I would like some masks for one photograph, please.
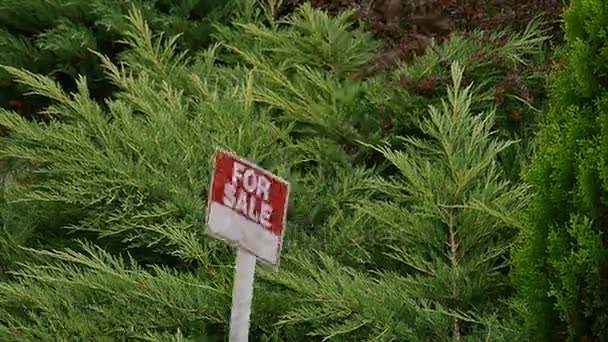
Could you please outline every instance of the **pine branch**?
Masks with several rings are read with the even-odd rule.
[[[429,226],[443,227],[444,233],[438,235],[421,233],[422,225],[410,217],[405,224],[410,232],[404,239],[404,243],[423,244],[425,239],[436,239],[443,235],[443,243],[447,247],[445,264],[439,263],[441,259],[428,263],[421,255],[429,256],[428,250],[423,254],[417,248],[399,249],[402,256],[393,252],[392,257],[411,266],[410,277],[414,289],[441,285],[443,293],[434,296],[448,312],[461,311],[466,312],[467,308],[480,307],[464,292],[471,291],[463,281],[467,278],[480,276],[491,287],[499,288],[504,285],[496,275],[501,268],[494,263],[507,252],[514,235],[505,235],[499,230],[494,229],[495,225],[508,226],[516,223],[509,211],[519,207],[526,196],[524,189],[507,186],[501,178],[500,169],[496,167],[496,156],[513,142],[501,142],[492,136],[492,113],[476,115],[470,113],[472,85],[462,88],[461,84],[463,71],[457,62],[451,65],[453,86],[448,89],[447,101],[442,101],[441,110],[431,106],[428,118],[423,118],[420,123],[422,130],[428,135],[429,139],[404,138],[406,145],[403,150],[370,146],[380,152],[398,168],[404,180],[397,183],[404,194],[400,197],[410,209],[405,214],[383,209],[362,209],[392,231],[404,232],[398,217],[418,216],[420,221],[429,220]],[[466,321],[458,317],[450,317],[451,336],[455,340],[464,339]],[[492,201],[500,201],[509,208],[496,206],[497,210],[489,216]],[[435,244],[441,240],[430,240],[426,246]],[[490,241],[500,241],[494,247]]]

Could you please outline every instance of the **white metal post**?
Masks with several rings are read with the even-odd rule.
[[[237,253],[233,290],[230,330],[230,342],[248,342],[250,317],[253,293],[253,288],[256,263],[256,256],[241,248],[239,248]]]

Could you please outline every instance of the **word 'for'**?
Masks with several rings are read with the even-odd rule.
[[[242,213],[255,222],[268,229],[271,227],[270,218],[273,210],[269,202],[270,196],[271,181],[263,175],[255,173],[255,170],[237,162],[234,162],[232,177],[231,182],[226,182],[224,186],[224,192],[223,203],[230,208]]]

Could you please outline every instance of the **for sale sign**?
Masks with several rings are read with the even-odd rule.
[[[249,162],[241,159],[230,153],[219,151],[215,157],[215,171],[210,188],[208,214],[208,234],[216,238],[224,240],[241,248],[257,256],[260,260],[273,266],[277,271],[286,223],[286,215],[289,191],[289,186],[288,182]]]

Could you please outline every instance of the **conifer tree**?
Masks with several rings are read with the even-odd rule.
[[[359,220],[357,231],[363,241],[372,240],[376,244],[366,246],[368,254],[385,255],[393,267],[384,262],[373,279],[361,272],[341,267],[330,257],[321,253],[319,257],[293,257],[298,270],[272,278],[276,283],[289,288],[304,298],[304,303],[290,311],[283,320],[283,324],[309,326],[314,335],[341,340],[457,341],[500,340],[512,335],[501,323],[508,306],[505,301],[511,292],[507,275],[509,249],[521,224],[519,214],[527,203],[526,187],[514,185],[507,181],[497,162],[497,155],[514,143],[492,137],[493,113],[471,113],[471,86],[462,85],[463,71],[457,62],[452,67],[453,86],[448,90],[447,100],[439,107],[430,107],[428,117],[421,119],[420,127],[428,139],[404,138],[405,146],[399,149],[381,146],[376,147],[399,171],[396,177],[368,179],[368,183],[378,199],[361,201],[357,205],[358,211],[371,218],[367,222]]]
[[[215,36],[233,53],[220,56],[222,62],[242,64],[254,68],[256,78],[263,80],[253,89],[256,102],[272,106],[282,114],[283,119],[295,123],[295,128],[303,134],[322,135],[337,142],[354,156],[355,160],[371,166],[381,158],[371,151],[357,144],[358,139],[368,143],[395,142],[395,136],[423,135],[414,122],[426,114],[426,106],[439,104],[449,80],[450,61],[459,61],[465,68],[464,78],[475,83],[477,96],[472,101],[473,110],[483,110],[491,106],[496,108],[496,128],[502,137],[515,140],[522,139],[523,143],[501,154],[501,161],[512,179],[519,179],[521,165],[529,154],[530,142],[537,115],[543,106],[544,78],[535,68],[544,63],[544,44],[548,38],[542,20],[533,20],[522,33],[503,30],[490,33],[473,32],[465,36],[457,36],[427,50],[425,54],[392,70],[380,73],[361,81],[353,82],[352,76],[360,74],[380,44],[361,28],[354,29],[353,12],[344,12],[331,20],[327,15],[305,4],[284,20],[272,20],[274,13],[271,6],[263,16],[264,20],[241,20],[237,25],[220,25]]]
[[[108,56],[98,54],[110,81],[120,90],[102,107],[91,95],[86,77],[77,78],[77,92],[68,92],[50,77],[7,66],[3,69],[36,94],[54,101],[47,111],[53,120],[42,126],[6,110],[0,111],[0,125],[8,130],[0,145],[2,160],[23,162],[28,168],[2,185],[2,270],[9,271],[1,285],[0,336],[7,341],[30,341],[78,338],[119,340],[144,339],[153,341],[217,339],[225,336],[229,314],[232,253],[223,244],[205,237],[203,226],[211,157],[216,146],[227,148],[280,174],[286,169],[289,154],[283,143],[289,128],[274,125],[267,109],[256,107],[247,97],[250,77],[246,71],[216,68],[213,64],[216,50],[212,48],[187,65],[183,54],[176,53],[176,38],[160,39],[153,35],[141,12],[135,11],[128,17],[129,28],[124,41],[133,48],[124,57],[129,69],[112,62]],[[214,87],[214,79],[222,80],[222,87]]]
[[[535,189],[534,201],[522,240],[515,257],[515,278],[527,313],[527,329],[532,333],[530,339],[534,341],[547,341],[560,338],[569,341],[578,341],[586,337],[604,341],[608,339],[608,246],[606,238],[606,216],[608,205],[605,200],[608,189],[606,174],[608,167],[606,163],[608,130],[607,121],[606,70],[608,40],[604,31],[608,23],[608,8],[605,1],[597,0],[583,1],[573,0],[565,13],[565,31],[567,44],[561,58],[561,62],[551,75],[550,108],[539,134],[538,149],[527,173],[526,179]]]
[[[47,1],[31,0],[20,1],[2,0],[0,4],[0,64],[21,68],[50,76],[68,90],[76,90],[74,81],[80,74],[86,76],[94,98],[101,99],[108,96],[115,90],[104,78],[102,69],[96,56],[88,50],[92,49],[103,53],[115,60],[125,47],[117,42],[128,25],[124,17],[133,5],[140,9],[154,32],[163,32],[169,35],[181,34],[183,38],[179,42],[177,48],[181,51],[189,50],[195,52],[210,45],[213,41],[211,37],[213,22],[225,20],[239,1],[235,0],[193,1],[147,0],[130,1],[102,0],[78,0],[74,1],[52,0]],[[0,106],[17,110],[25,114],[34,114],[46,105],[45,98],[28,96],[24,99],[23,94],[26,90],[12,79],[11,75],[0,70]]]
[[[489,84],[463,88],[463,71],[455,65],[451,69],[454,83],[444,104],[439,93],[429,99],[409,90],[385,88],[386,80],[407,74],[424,77],[426,69],[441,74],[450,58],[466,61],[483,43],[458,37],[399,71],[362,82],[353,80],[352,72],[370,59],[376,42],[363,30],[354,30],[347,14],[334,19],[307,6],[284,21],[274,21],[271,8],[249,0],[230,25],[217,24],[216,44],[192,56],[179,52],[177,37],[158,37],[146,22],[145,11],[134,11],[127,17],[122,42],[127,48],[117,63],[104,53],[95,53],[117,93],[102,105],[93,98],[86,76],[78,77],[75,91],[66,90],[50,77],[9,66],[3,69],[32,92],[53,101],[47,112],[52,119],[45,125],[34,124],[9,111],[0,111],[0,125],[8,131],[0,145],[0,161],[24,163],[26,170],[5,181],[0,206],[0,260],[6,273],[0,284],[0,335],[10,341],[106,338],[112,340],[144,339],[153,341],[218,340],[227,334],[233,257],[229,248],[204,236],[204,215],[212,152],[218,144],[289,179],[295,185],[281,273],[258,273],[251,335],[260,341],[361,340],[444,340],[506,337],[500,300],[509,296],[503,268],[509,244],[518,226],[517,214],[525,203],[524,189],[510,186],[495,158],[511,144],[492,137],[493,115],[477,110],[490,107]],[[533,31],[530,36],[512,38],[496,54],[512,61],[539,42]],[[472,80],[488,74],[490,63],[470,62]],[[456,267],[451,262],[450,227],[455,228],[452,241],[458,242]],[[393,134],[405,135],[406,148]],[[437,104],[429,113],[426,105]]]

